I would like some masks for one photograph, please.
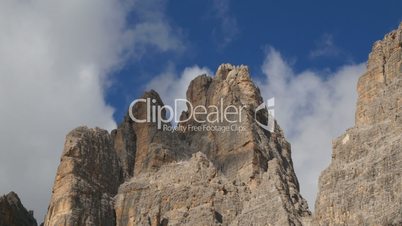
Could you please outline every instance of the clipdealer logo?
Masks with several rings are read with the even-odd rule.
[[[167,125],[172,122],[176,125],[186,122],[192,119],[196,122],[202,124],[204,124],[195,128],[186,128],[195,131],[211,130],[216,131],[241,131],[245,129],[236,124],[242,122],[242,115],[248,106],[246,105],[241,106],[229,105],[224,108],[224,100],[221,98],[219,106],[213,105],[206,106],[202,105],[193,106],[191,102],[185,99],[175,99],[174,106],[166,105],[161,106],[156,104],[157,103],[156,99],[146,98],[133,100],[129,107],[129,115],[132,120],[137,123],[156,123],[158,129],[161,129],[169,131],[178,130],[183,130],[183,128],[168,127]],[[274,97],[265,102],[261,103],[254,111],[254,119],[259,127],[267,131],[274,132],[275,126],[275,109],[275,99]],[[137,118],[133,113],[133,107],[139,103],[146,104],[146,118]],[[187,105],[188,118],[184,119],[180,119],[180,115],[179,106],[184,106]],[[266,122],[260,122],[257,116],[261,110],[268,115],[266,115]],[[219,123],[233,124],[228,126],[218,126]],[[169,116],[164,119],[165,113]]]

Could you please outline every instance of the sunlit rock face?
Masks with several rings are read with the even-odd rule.
[[[319,193],[316,201],[314,222],[318,225],[402,225],[402,106],[402,23],[398,29],[385,35],[384,39],[375,43],[367,64],[367,72],[360,77],[357,88],[358,96],[355,126],[333,141],[333,148],[332,161],[329,167],[321,174],[319,182]]]
[[[402,51],[402,25],[397,29],[385,35],[384,39],[374,43],[372,50],[369,56],[366,73],[360,77],[357,88],[358,94],[358,98],[356,114],[356,126],[360,126],[371,125],[389,120],[398,121],[401,113],[401,97]]]
[[[200,75],[190,83],[186,97],[193,106],[204,106],[207,110],[193,118],[190,109],[180,115],[184,122],[177,124],[185,129],[200,126],[235,126],[238,130],[217,131],[205,130],[197,131],[188,129],[172,132],[165,131],[155,122],[138,123],[127,116],[118,128],[110,134],[98,129],[78,128],[67,136],[65,148],[57,174],[45,225],[206,225],[301,225],[310,215],[306,202],[299,193],[299,185],[293,168],[290,145],[285,139],[282,130],[274,121],[273,131],[264,130],[256,121],[264,124],[268,122],[268,115],[266,109],[255,113],[255,109],[263,103],[259,90],[251,80],[247,67],[224,64],[218,68],[215,76]],[[228,120],[219,120],[212,114],[214,110],[211,105],[224,109],[231,105],[229,112],[234,113],[235,109],[241,109],[241,114],[229,114]],[[146,119],[148,106],[142,102],[134,105],[130,112],[136,118]],[[163,106],[162,100],[154,90],[144,94],[143,99],[154,99],[149,108]],[[156,117],[166,118],[166,111]]]
[[[277,124],[273,132],[266,131],[256,124],[254,111],[263,101],[257,88],[251,80],[246,66],[234,66],[225,63],[219,67],[214,77],[203,75],[196,78],[190,83],[186,97],[193,106],[205,106],[207,110],[204,114],[199,114],[195,120],[190,111],[183,112],[181,119],[190,119],[178,125],[187,128],[192,126],[213,125],[227,126],[234,124],[243,131],[194,131],[186,130],[168,135],[156,135],[165,138],[153,144],[159,148],[147,147],[147,153],[136,154],[146,161],[136,162],[138,164],[154,166],[145,171],[143,166],[141,172],[120,186],[115,205],[117,225],[216,225],[247,225],[252,222],[256,225],[300,225],[303,217],[310,215],[306,202],[299,193],[299,185],[293,169],[289,144],[285,139],[281,130]],[[232,115],[232,123],[214,118],[209,114],[215,110],[211,105],[225,108],[230,105],[243,108],[242,114]],[[260,121],[267,122],[266,114],[257,115]]]
[[[97,128],[93,129],[85,127],[78,127],[69,133],[66,137],[64,149],[55,179],[51,200],[45,220],[45,225],[104,225],[115,225],[114,211],[113,206],[113,198],[116,194],[119,185],[122,181],[122,168],[117,155],[113,147],[113,141],[108,131]]]

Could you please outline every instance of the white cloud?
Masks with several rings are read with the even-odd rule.
[[[147,90],[153,89],[158,92],[164,103],[166,105],[174,106],[174,99],[186,99],[186,92],[189,85],[192,80],[199,75],[205,74],[212,75],[212,71],[205,67],[201,67],[194,65],[195,66],[187,67],[178,75],[172,67],[168,68],[165,72],[157,76],[148,83],[146,87]],[[178,118],[182,112],[188,108],[184,105],[179,105],[178,110]]]
[[[213,17],[220,21],[219,27],[214,27],[213,34],[219,43],[218,47],[222,48],[226,47],[230,43],[235,39],[236,39],[239,33],[239,29],[238,25],[237,20],[230,10],[230,0],[213,0],[212,3],[212,12],[211,12]]]
[[[339,48],[339,47],[335,45],[333,35],[326,33],[325,32],[316,43],[315,49],[311,50],[309,56],[311,57],[309,58],[326,57],[334,57],[338,56],[344,52]]]
[[[331,141],[342,133],[354,124],[354,116],[356,100],[356,86],[358,77],[362,74],[365,68],[365,63],[342,66],[333,73],[325,74],[308,70],[296,74],[276,49],[270,48],[267,53],[266,58],[262,66],[262,70],[266,77],[266,81],[260,82],[260,86],[264,99],[275,96],[275,115],[280,125],[284,130],[288,140],[292,146],[292,156],[295,170],[301,185],[301,192],[309,202],[311,211],[313,210],[317,191],[318,189],[317,184],[319,175],[329,164],[332,151]]]
[[[112,0],[69,0],[61,1],[45,0],[29,1],[1,0],[0,5],[0,148],[0,193],[7,193],[12,189],[20,195],[25,206],[35,210],[39,224],[43,219],[51,193],[51,189],[64,142],[64,137],[68,131],[82,124],[110,129],[116,127],[112,117],[113,109],[104,102],[105,87],[110,73],[125,62],[127,55],[140,56],[148,46],[153,46],[161,51],[173,50],[182,46],[180,38],[172,34],[174,29],[164,20],[162,4],[152,9],[151,5],[143,6],[139,3],[130,4]],[[126,17],[130,11],[130,7],[135,7],[134,13],[137,19],[131,28],[127,27]]]
[[[139,57],[147,52],[147,47],[152,46],[161,51],[165,51],[174,50],[175,52],[184,50],[185,47],[181,35],[181,29],[172,26],[168,21],[169,21],[165,14],[165,9],[167,1],[163,0],[149,0],[145,1],[135,0],[132,4],[132,14],[135,21],[131,33],[132,40],[134,45],[132,45],[136,55]]]

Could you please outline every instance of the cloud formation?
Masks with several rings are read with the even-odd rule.
[[[26,1],[2,0],[0,4],[0,62],[0,182],[0,193],[4,194],[12,190],[18,193],[26,207],[35,210],[36,217],[40,223],[46,211],[56,170],[63,146],[65,134],[74,127],[84,124],[92,127],[97,126],[108,129],[114,129],[113,108],[104,102],[104,94],[108,84],[111,72],[123,65],[128,58],[140,57],[148,47],[162,51],[175,49],[182,45],[178,37],[173,34],[173,28],[164,20],[163,7],[159,2],[151,1],[158,6],[136,2],[132,5],[123,1],[105,0],[101,1],[91,0],[64,0],[58,1],[48,0]],[[127,16],[136,17],[128,28]]]
[[[214,38],[217,40],[219,48],[224,48],[234,40],[238,36],[240,31],[238,25],[237,20],[234,15],[230,12],[230,0],[212,0],[212,9],[211,13],[213,17],[219,21],[219,26],[215,27],[213,31]]]
[[[334,42],[334,40],[333,35],[326,33],[325,32],[315,44],[315,49],[311,50],[309,56],[310,58],[325,57],[335,57],[340,55],[344,53],[343,52]]]
[[[142,1],[136,0],[132,2],[126,3],[126,7],[133,9],[128,13],[131,18],[130,25],[131,27],[130,36],[132,43],[130,51],[136,55],[134,56],[140,57],[145,54],[149,47],[153,47],[160,51],[181,51],[185,49],[185,45],[181,36],[181,31],[179,28],[175,27],[168,22],[169,21],[165,14],[165,10],[167,1],[163,0],[152,0]]]
[[[313,211],[316,194],[318,189],[317,184],[319,175],[329,164],[332,151],[331,141],[354,124],[354,115],[357,96],[356,89],[357,79],[365,71],[365,63],[342,66],[332,73],[323,73],[306,70],[300,73],[296,73],[279,52],[272,48],[269,48],[261,68],[266,79],[259,84],[264,100],[275,96],[275,115],[286,136],[292,147],[292,157],[296,173],[300,182],[302,195],[309,201],[310,209]]]

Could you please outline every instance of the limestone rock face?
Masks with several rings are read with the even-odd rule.
[[[178,159],[189,157],[188,150],[188,146],[185,142],[181,142],[177,134],[169,132],[165,132],[160,129],[155,121],[159,119],[159,117],[156,113],[154,120],[153,119],[151,114],[147,114],[150,109],[160,107],[164,105],[159,95],[156,91],[152,90],[143,95],[141,99],[147,100],[150,104],[149,106],[145,103],[141,102],[134,105],[132,112],[133,116],[137,119],[144,120],[148,117],[153,121],[141,123],[139,122],[134,122],[130,119],[124,123],[130,123],[133,131],[137,139],[134,169],[134,174],[137,175],[137,174],[151,170],[157,170],[161,165],[163,163],[171,162]],[[166,118],[164,110],[160,118]]]
[[[204,106],[209,110],[203,114],[198,114],[196,119],[191,117],[191,111],[183,112],[181,120],[190,119],[178,125],[184,128],[175,134],[158,130],[159,136],[169,140],[154,140],[153,145],[166,146],[154,152],[168,160],[160,160],[157,170],[151,171],[135,170],[135,176],[120,186],[115,205],[117,225],[246,225],[252,223],[256,225],[300,225],[303,217],[310,216],[306,201],[301,197],[297,180],[290,155],[290,145],[285,139],[281,130],[277,124],[273,132],[266,131],[257,125],[254,118],[255,114],[254,109],[262,103],[260,92],[250,79],[247,67],[224,64],[219,67],[215,77],[199,76],[191,82],[187,92],[187,98],[193,107]],[[230,105],[238,107],[244,106],[240,118],[228,118],[234,122],[216,120],[219,116],[209,118],[209,122],[205,121],[213,109],[207,107],[213,105],[224,109]],[[197,131],[190,129],[199,126],[233,126],[242,130],[219,131],[204,129]],[[156,159],[149,146],[141,151],[143,156],[137,154],[142,160],[136,159],[136,164],[144,165],[148,158]],[[267,122],[267,115],[263,112],[256,115],[260,121]],[[193,157],[185,159],[189,152]],[[184,157],[176,159],[181,153]]]
[[[187,98],[193,107],[202,106],[208,110],[192,118],[191,105],[181,116],[182,122],[178,125],[180,129],[174,132],[166,131],[158,127],[157,118],[166,118],[166,112],[162,111],[162,115],[149,116],[149,110],[164,106],[162,100],[155,91],[146,92],[141,99],[148,102],[137,102],[130,110],[129,114],[137,119],[156,119],[149,122],[134,121],[128,116],[110,136],[106,131],[81,127],[70,133],[67,137],[65,147],[54,185],[52,197],[45,223],[49,226],[64,225],[204,225],[301,225],[305,217],[311,216],[306,202],[299,193],[299,185],[293,168],[290,145],[286,140],[280,127],[274,122],[273,132],[267,131],[257,124],[256,117],[261,124],[268,124],[268,113],[266,109],[256,112],[256,108],[263,103],[259,90],[251,80],[246,66],[234,66],[226,64],[220,66],[214,77],[200,75],[190,83],[187,93]],[[208,106],[216,106],[221,114],[223,108],[232,113],[222,120],[222,115],[210,115],[215,109]],[[226,130],[215,130],[216,125]],[[162,124],[170,126],[169,121]]]
[[[33,212],[27,211],[21,202],[17,194],[11,191],[9,194],[0,197],[0,226],[37,226],[37,223],[33,216]]]
[[[358,81],[358,96],[355,126],[333,141],[333,150],[332,161],[329,167],[321,174],[319,182],[319,192],[316,202],[314,222],[319,225],[402,225],[402,116],[402,23],[399,28],[386,35],[384,39],[375,43],[368,60],[367,71]]]
[[[367,67],[367,72],[359,79],[357,88],[358,92],[358,99],[356,115],[356,126],[370,125],[388,120],[397,120],[401,113],[400,109],[402,100],[401,97],[401,92],[400,79],[402,71],[402,23],[398,29],[393,31],[386,35],[383,40],[378,41],[374,43],[372,51],[369,56]]]
[[[134,131],[133,124],[129,117],[127,115],[123,121],[116,130],[113,130],[111,134],[113,142],[114,149],[119,159],[122,170],[124,180],[128,179],[132,177],[134,173],[134,166],[135,156],[137,148],[137,142],[136,144],[137,139],[136,135]]]
[[[144,173],[120,186],[115,205],[117,221],[116,225],[123,226],[128,225],[247,225],[252,222],[256,225],[269,225],[272,221],[277,225],[287,225],[291,224],[300,225],[299,216],[306,213],[290,213],[286,208],[292,209],[293,207],[284,205],[280,191],[274,189],[274,185],[281,183],[277,181],[270,181],[270,175],[266,174],[262,184],[254,189],[246,184],[229,181],[207,158],[205,154],[197,151],[190,160],[173,163],[162,166],[160,170],[155,173]]]
[[[94,129],[90,129],[86,127],[79,127],[68,134],[66,138],[65,145],[60,164],[57,171],[51,199],[44,225],[54,226],[89,225],[95,225],[104,226],[115,225],[115,221],[113,205],[113,197],[116,195],[118,187],[122,180],[122,172],[118,156],[114,149],[110,134],[106,131],[98,128]]]
[[[222,214],[216,211],[216,204],[221,205],[221,201],[227,194],[226,207],[228,213],[234,215],[236,211],[233,207],[235,207],[239,197],[235,188],[230,182],[226,180],[206,157],[205,155],[199,152],[195,154],[190,160],[164,165],[160,170],[155,173],[143,173],[124,184],[120,186],[119,193],[116,198],[116,209],[117,225],[161,225],[165,224],[170,225],[217,225],[222,222]],[[219,200],[219,204],[215,202]]]

